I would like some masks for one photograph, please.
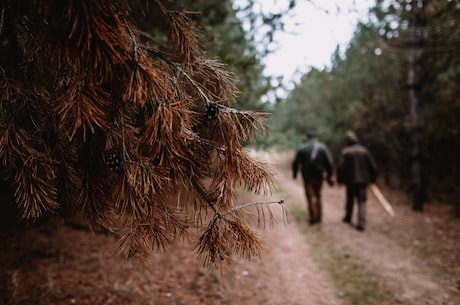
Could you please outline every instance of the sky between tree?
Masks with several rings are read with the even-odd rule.
[[[291,13],[284,17],[286,32],[276,34],[274,40],[278,50],[264,59],[262,63],[266,64],[265,74],[274,76],[283,75],[285,85],[292,87],[292,81],[298,80],[310,67],[323,68],[331,63],[331,57],[338,44],[343,51],[352,36],[356,25],[359,20],[366,20],[368,10],[373,4],[374,0],[297,0],[297,5]],[[260,5],[255,8],[265,12],[276,12],[285,9],[289,6],[289,0],[260,0]],[[236,0],[235,3],[243,3],[248,0]]]

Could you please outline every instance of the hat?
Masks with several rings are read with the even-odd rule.
[[[309,139],[314,138],[318,137],[317,136],[317,133],[313,131],[309,131],[308,133],[307,131],[307,136]]]
[[[358,138],[356,134],[352,131],[347,131],[346,136],[346,142],[349,143],[356,143],[358,142]]]

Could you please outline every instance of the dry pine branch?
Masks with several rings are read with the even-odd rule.
[[[208,264],[223,260],[231,261],[234,254],[250,257],[257,256],[261,247],[260,241],[234,209],[237,190],[241,184],[251,191],[265,193],[275,186],[274,180],[263,164],[249,157],[240,143],[254,137],[256,130],[263,131],[263,114],[239,111],[229,107],[234,104],[237,91],[231,76],[221,64],[208,58],[200,48],[194,26],[189,18],[170,1],[141,1],[145,6],[125,0],[69,0],[65,1],[35,0],[28,1],[8,0],[0,4],[3,17],[0,34],[2,55],[6,54],[0,62],[0,163],[3,181],[13,187],[16,204],[26,219],[36,219],[48,212],[83,221],[93,227],[101,227],[120,235],[120,253],[127,257],[145,257],[151,251],[172,243],[188,229],[210,221],[203,231],[196,249]],[[148,21],[159,37],[140,35],[147,31],[134,21],[139,14],[139,10],[155,15]]]

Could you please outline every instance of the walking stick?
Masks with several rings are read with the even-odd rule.
[[[371,184],[370,187],[372,191],[377,198],[379,202],[390,216],[394,216],[395,214],[390,204],[385,198],[378,187],[374,184]]]

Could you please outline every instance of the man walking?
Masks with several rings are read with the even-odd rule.
[[[337,181],[346,185],[346,201],[344,222],[351,223],[353,212],[354,201],[356,198],[358,205],[358,220],[357,229],[364,232],[366,223],[366,212],[367,188],[370,183],[375,183],[377,176],[377,166],[372,156],[366,148],[359,144],[358,138],[354,132],[350,131],[346,135],[346,146],[342,151],[340,160],[337,169]]]
[[[321,190],[324,177],[331,186],[334,182],[333,175],[333,162],[331,156],[327,147],[317,139],[317,136],[315,132],[308,132],[306,137],[304,146],[297,151],[293,164],[293,178],[296,179],[299,166],[301,169],[302,177],[303,179],[309,214],[309,224],[321,223],[322,209]]]

